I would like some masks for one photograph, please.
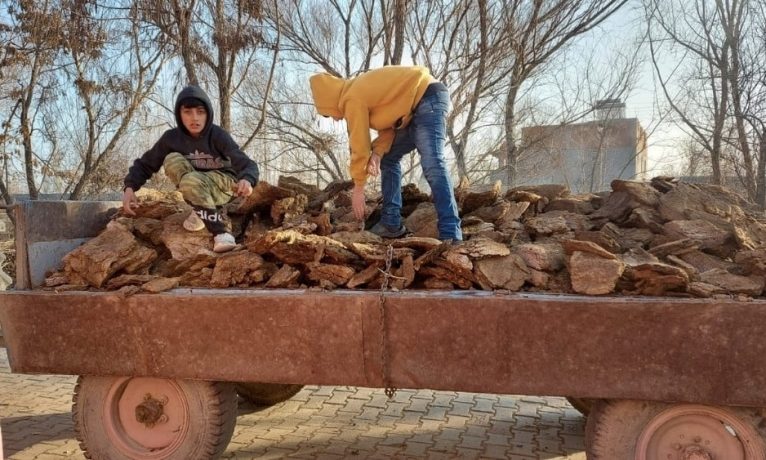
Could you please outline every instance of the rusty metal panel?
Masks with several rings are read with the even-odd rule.
[[[602,297],[456,292],[406,291],[386,294],[388,345],[392,383],[398,388],[421,388],[496,393],[562,395],[589,398],[626,398],[766,407],[766,370],[760,364],[766,353],[766,303],[687,299]],[[15,372],[80,374],[149,375],[175,378],[369,386],[384,386],[379,293],[358,291],[179,290],[155,295],[138,295],[124,299],[113,293],[6,292],[0,295],[0,316],[6,336],[12,368]]]
[[[294,383],[343,384],[362,386],[379,386],[379,382],[368,377],[380,374],[376,360],[366,356],[363,341],[375,331],[368,331],[367,305],[375,299],[369,297],[310,294],[293,291],[252,291],[246,294],[207,290],[199,291],[180,290],[171,293],[123,298],[113,293],[59,293],[32,291],[3,293],[0,316],[9,350],[9,358],[13,372],[106,375],[134,375],[216,380]]]
[[[573,396],[587,398],[618,398],[766,406],[766,370],[762,365],[766,350],[766,301],[743,302],[711,300],[530,295],[491,295],[447,296],[414,300],[408,295],[389,297],[390,338],[393,380],[398,387],[446,389],[481,392]]]

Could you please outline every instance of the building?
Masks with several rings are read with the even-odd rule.
[[[646,180],[647,166],[647,144],[646,133],[636,118],[624,118],[625,105],[617,100],[609,99],[597,102],[594,108],[595,120],[575,124],[530,126],[522,129],[522,143],[517,168],[517,185],[554,183],[567,185],[573,193],[582,193],[609,190],[613,179]]]

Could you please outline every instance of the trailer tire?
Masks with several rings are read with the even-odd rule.
[[[248,382],[246,383],[236,383],[236,389],[238,394],[251,403],[261,406],[271,406],[289,399],[300,391],[304,385],[296,384],[281,384],[254,382]]]
[[[620,400],[600,400],[595,402],[587,421],[585,443],[589,460],[612,460],[616,459],[657,460],[671,458],[724,458],[728,460],[766,460],[766,445],[763,439],[766,410],[759,408],[744,408],[709,406],[694,404],[669,404],[646,401]]]
[[[205,460],[218,458],[224,451],[230,440],[236,423],[237,401],[234,387],[232,383],[165,379],[159,378],[79,376],[73,397],[73,415],[76,437],[86,458],[96,460],[147,460],[151,459],[186,460]]]

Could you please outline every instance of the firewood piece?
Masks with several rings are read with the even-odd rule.
[[[699,243],[687,238],[677,239],[677,240],[662,244],[650,248],[649,252],[654,255],[661,258],[671,254],[678,256],[699,249]]]
[[[161,233],[158,238],[162,243],[170,252],[173,259],[182,260],[193,256],[200,252],[207,250],[212,250],[212,237],[208,231],[190,232],[184,229],[182,225],[188,214],[186,213],[178,213],[164,219]]]
[[[471,281],[461,277],[448,269],[442,267],[430,266],[424,266],[419,269],[418,273],[425,276],[431,276],[448,281],[461,289],[468,289],[472,287]]]
[[[701,250],[710,249],[714,249],[725,244],[729,240],[733,238],[733,232],[720,228],[706,221],[700,220],[678,220],[669,222],[664,225],[664,234],[678,239],[687,238],[698,243]]]
[[[307,209],[316,210],[320,209],[324,206],[325,202],[332,200],[339,194],[342,192],[350,190],[354,185],[353,181],[334,181],[329,184],[318,194],[310,199]]]
[[[606,259],[618,259],[618,257],[597,244],[589,241],[573,240],[562,241],[562,246],[567,255],[571,255],[576,251],[587,252]]]
[[[408,248],[420,251],[427,251],[435,248],[441,245],[442,241],[434,238],[422,237],[416,237],[408,237],[392,240],[389,243],[395,248]]]
[[[361,271],[353,275],[351,279],[346,283],[346,286],[351,289],[354,289],[360,286],[363,286],[370,282],[380,275],[380,263],[373,263]]]
[[[759,296],[763,292],[764,286],[764,278],[760,276],[749,276],[749,277],[733,274],[721,269],[714,269],[700,274],[700,281],[720,287],[729,293],[733,293],[744,294],[752,296]]]
[[[758,248],[760,249],[748,250],[741,250],[735,254],[734,261],[742,267],[743,274],[748,275],[754,274],[755,275],[766,275],[766,248]],[[724,269],[727,267],[719,267]]]
[[[645,250],[640,248],[635,248],[627,251],[620,256],[623,261],[627,267],[633,267],[645,264],[661,263],[657,257]]]
[[[361,243],[349,243],[344,246],[367,262],[376,262],[381,261],[385,262],[388,256],[388,250],[387,246],[381,245],[373,245]],[[402,248],[392,248],[392,261],[397,261],[402,259],[408,255],[413,256],[414,252],[412,249],[404,247]]]
[[[473,282],[475,279],[473,272],[473,263],[467,255],[454,251],[447,251],[443,253],[441,258],[434,260],[434,265],[450,270],[459,277],[466,279]]]
[[[254,188],[252,193],[246,199],[241,202],[235,212],[239,214],[250,214],[257,209],[270,209],[273,202],[282,199],[296,195],[294,191],[271,185],[264,181],[259,181]]]
[[[116,290],[120,289],[125,286],[130,285],[142,285],[159,277],[158,276],[145,274],[146,275],[131,275],[125,274],[110,279],[107,283],[106,286],[108,290]]]
[[[182,202],[170,201],[168,200],[154,201],[138,199],[138,207],[134,208],[135,215],[129,217],[138,218],[147,218],[161,220],[170,215],[180,212],[188,212],[189,207]]]
[[[717,294],[725,293],[725,291],[719,287],[711,284],[699,281],[690,282],[688,290],[689,292],[696,297],[705,298],[709,298]]]
[[[465,181],[461,181],[460,185],[456,189],[455,194],[458,205],[463,214],[469,213],[481,207],[490,206],[497,201],[501,194],[501,181],[496,181],[492,184],[471,186]]]
[[[239,250],[223,254],[217,260],[214,267],[211,279],[211,286],[217,288],[223,288],[243,284],[249,284],[249,274],[263,265],[264,261],[261,256],[245,250]]]
[[[56,272],[46,277],[43,286],[48,287],[54,287],[63,285],[69,283],[68,279],[65,273],[61,272]]]
[[[447,280],[435,277],[427,277],[423,282],[423,288],[431,290],[453,290],[455,285]]]
[[[321,280],[325,280],[330,282],[336,286],[343,286],[352,278],[355,273],[354,269],[345,265],[325,264],[319,264],[313,263],[307,265],[308,272],[306,276],[310,280],[318,282]]]
[[[322,212],[314,216],[309,216],[307,221],[316,225],[316,234],[322,236],[326,236],[330,235],[333,231],[333,227],[330,218],[330,214],[326,212]]]
[[[344,244],[354,243],[373,244],[382,244],[383,240],[381,237],[373,233],[366,231],[344,231],[338,232],[329,235],[329,238]]]
[[[517,254],[511,254],[503,257],[493,257],[477,260],[474,265],[474,273],[477,280],[481,287],[485,290],[504,289],[512,291],[518,291],[530,276],[530,272],[523,259]]]
[[[558,198],[550,201],[544,210],[545,212],[558,211],[563,211],[578,214],[587,215],[593,212],[594,210],[593,204],[589,201],[573,197],[566,198]]]
[[[505,199],[510,202],[526,202],[528,207],[534,215],[535,214],[541,212],[546,207],[549,202],[548,198],[535,193],[522,190],[508,191],[505,196]]]
[[[277,186],[284,189],[290,190],[298,194],[303,194],[310,198],[314,197],[321,193],[321,190],[316,185],[304,183],[298,178],[291,176],[280,176],[277,181]]]
[[[570,190],[566,185],[558,184],[541,184],[539,185],[524,185],[512,188],[506,194],[506,196],[510,196],[517,192],[532,193],[544,198],[549,202],[561,198],[569,196]]]
[[[528,267],[538,270],[545,271],[557,271],[564,267],[565,261],[565,255],[563,247],[560,243],[543,244],[526,243],[514,247],[513,251],[522,257]]]
[[[413,257],[410,255],[406,255],[401,261],[400,266],[394,270],[395,279],[391,280],[391,286],[396,289],[402,290],[408,288],[414,281],[416,274]]]
[[[147,241],[155,245],[159,245],[162,244],[160,236],[162,232],[163,225],[162,220],[142,217],[140,218],[134,219],[132,229],[134,234]]]
[[[86,291],[91,287],[86,284],[63,284],[65,285],[60,285],[53,288],[53,292],[60,292],[81,291]]]
[[[766,225],[751,216],[743,214],[741,210],[737,209],[732,212],[733,233],[738,246],[737,249],[752,249],[761,248],[766,246]]]
[[[475,238],[468,241],[458,242],[447,248],[445,257],[452,253],[464,254],[473,259],[480,259],[488,257],[508,256],[511,252],[507,245],[488,239],[480,238]]]
[[[643,206],[651,208],[656,208],[659,203],[659,201],[661,194],[647,182],[616,179],[611,182],[611,187],[614,192],[623,192],[629,195],[634,201]]]
[[[297,194],[297,195],[284,198],[274,201],[271,206],[270,215],[275,225],[280,225],[285,220],[290,220],[295,217],[304,213],[308,200],[307,196],[303,194]]]
[[[182,274],[180,278],[179,284],[183,286],[198,287],[209,287],[211,283],[213,268],[206,267],[198,270],[188,271]]]
[[[527,219],[525,223],[525,227],[530,234],[538,236],[543,235],[550,235],[558,233],[565,233],[570,231],[570,228],[565,218],[560,215],[547,216],[543,215]]]
[[[404,221],[406,227],[415,237],[423,237],[438,238],[438,225],[437,227],[438,218],[433,203],[421,203]]]
[[[511,203],[502,199],[501,199],[496,202],[487,206],[481,207],[469,213],[464,215],[464,218],[475,217],[484,222],[494,223],[498,220],[506,216],[511,210]]]
[[[151,293],[158,293],[170,290],[175,288],[179,286],[180,277],[166,278],[162,277],[158,277],[142,285],[141,288],[143,291]]]
[[[686,272],[690,279],[694,279],[698,277],[699,273],[695,267],[676,256],[672,255],[668,255],[666,258],[668,262],[680,268]]]
[[[575,239],[582,241],[589,241],[599,246],[613,254],[618,254],[622,252],[621,248],[617,241],[602,229],[598,231],[581,231],[575,232]]]
[[[267,281],[265,287],[270,288],[284,288],[297,287],[301,272],[289,265],[285,264]]]
[[[63,271],[71,284],[85,284],[100,288],[111,276],[120,271],[130,274],[139,273],[147,269],[158,256],[158,252],[141,244],[130,231],[123,226],[113,223],[108,225],[105,231],[69,253],[63,259],[64,267]]]
[[[430,196],[418,189],[417,185],[410,183],[403,186],[401,191],[402,195],[402,202],[406,205],[410,205],[430,201]]]
[[[319,262],[324,255],[327,247],[336,247],[342,249],[344,245],[327,237],[312,235],[304,235],[291,229],[282,231],[270,231],[257,240],[253,241],[247,246],[250,251],[260,255],[270,253],[286,264],[303,264],[311,262]]]
[[[626,278],[634,282],[639,294],[655,296],[665,295],[671,292],[687,292],[690,279],[688,274],[681,268],[660,262],[654,262],[628,267],[625,274]]]
[[[625,268],[621,260],[605,258],[588,252],[576,251],[569,257],[568,265],[572,288],[577,293],[591,295],[598,295],[607,294],[613,292],[617,281],[622,274]]]

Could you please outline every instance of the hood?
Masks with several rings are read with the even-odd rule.
[[[190,85],[183,88],[176,98],[174,111],[177,125],[184,133],[188,134],[188,132],[181,121],[180,112],[181,101],[187,98],[196,98],[202,101],[206,108],[208,116],[207,117],[205,126],[202,132],[204,134],[209,130],[213,123],[214,113],[210,100],[204,90],[197,86],[193,85]]]
[[[326,73],[314,74],[310,79],[310,85],[315,107],[320,115],[338,118],[342,118],[343,114],[339,108],[339,102],[346,80],[331,75]]]

